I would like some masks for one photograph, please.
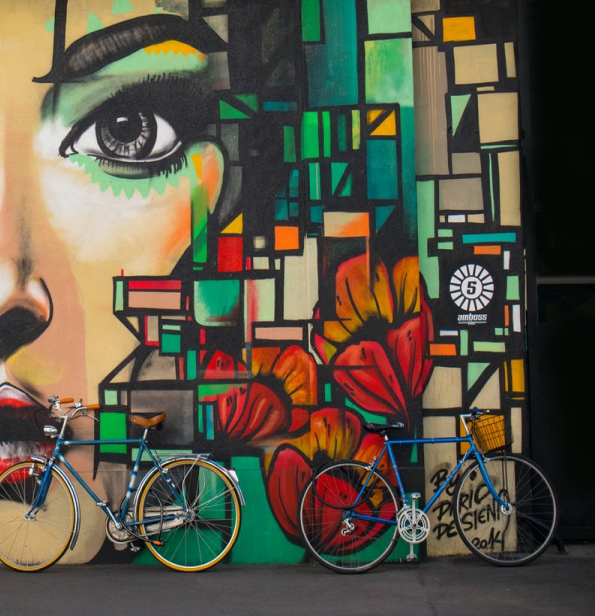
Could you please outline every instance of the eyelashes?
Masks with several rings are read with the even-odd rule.
[[[93,157],[106,174],[122,177],[142,179],[177,171],[182,167],[185,161],[185,150],[188,144],[206,136],[206,127],[213,118],[211,96],[195,86],[191,78],[165,77],[160,78],[154,77],[120,90],[72,127],[60,145],[59,154],[64,157],[80,154]]]

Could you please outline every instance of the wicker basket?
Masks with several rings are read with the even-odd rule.
[[[471,427],[471,432],[478,448],[485,453],[504,449],[512,444],[513,439],[510,427],[506,426],[504,415],[482,415],[473,421]]]

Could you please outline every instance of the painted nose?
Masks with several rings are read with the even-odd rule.
[[[15,353],[18,349],[31,343],[39,337],[49,326],[52,316],[52,303],[49,291],[43,280],[31,275],[21,266],[5,262],[0,258],[0,360],[6,360]]]
[[[1,113],[0,132],[0,352],[0,361],[6,360],[20,348],[33,342],[47,329],[52,317],[52,300],[46,284],[36,273],[34,263],[35,258],[31,232],[32,225],[30,204],[32,197],[31,191],[34,184],[28,174],[27,155],[11,156],[12,148],[17,140],[22,144],[25,138],[23,132],[14,134],[13,126],[20,123],[9,121],[8,117]]]

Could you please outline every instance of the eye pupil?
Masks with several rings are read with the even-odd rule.
[[[120,109],[98,120],[96,126],[97,142],[104,153],[109,156],[117,156],[138,159],[145,157],[153,148],[157,135],[157,126],[154,114],[137,111],[130,113]]]
[[[109,123],[107,127],[106,127],[112,137],[118,141],[129,143],[133,141],[139,137],[141,133],[143,124],[139,113],[136,117],[124,116],[120,116],[114,119],[114,121]]]

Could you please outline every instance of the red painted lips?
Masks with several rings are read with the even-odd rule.
[[[48,415],[48,411],[27,394],[11,385],[5,383],[0,386],[0,474],[14,463],[27,459],[33,454],[47,456],[51,454],[54,446],[53,442],[43,434],[43,425],[56,423]]]

